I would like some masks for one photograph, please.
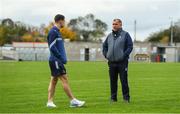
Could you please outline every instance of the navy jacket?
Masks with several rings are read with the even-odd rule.
[[[103,44],[103,54],[109,61],[113,62],[117,62],[121,61],[126,60],[128,59],[131,52],[133,48],[133,43],[131,38],[128,32],[125,31],[121,29],[120,30],[115,32],[116,31],[111,32],[107,37],[104,43]]]
[[[58,61],[64,64],[68,63],[67,62],[67,59],[65,50],[64,46],[64,42],[58,28],[55,26],[49,31],[49,32],[47,37],[49,49],[50,50],[50,54],[49,61]]]

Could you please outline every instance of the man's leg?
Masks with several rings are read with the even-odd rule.
[[[111,95],[111,100],[113,101],[117,101],[117,96],[118,82],[118,72],[116,66],[113,64],[109,63],[109,71],[110,81]]]
[[[53,99],[55,91],[56,86],[58,79],[59,78],[51,76],[51,78],[48,89],[48,100],[47,107],[55,107],[57,106],[53,103]]]
[[[82,107],[85,103],[85,101],[81,101],[75,98],[72,93],[69,85],[67,75],[65,74],[59,77],[60,81],[61,80],[63,88],[68,97],[69,97],[70,101],[70,107]]]
[[[121,83],[122,87],[123,98],[124,100],[129,102],[130,98],[129,93],[128,78],[128,60],[126,61],[123,63],[121,63],[123,64],[119,66],[119,70]]]
[[[74,97],[71,91],[68,81],[67,75],[65,74],[61,76],[59,76],[59,78],[61,81],[63,88],[65,92],[71,101],[72,100],[74,99]]]
[[[53,102],[53,98],[55,91],[55,89],[58,79],[59,78],[51,76],[51,78],[48,89],[48,102]]]

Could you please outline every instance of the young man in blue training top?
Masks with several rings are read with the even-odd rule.
[[[81,101],[76,99],[73,95],[71,91],[70,87],[68,83],[68,80],[65,67],[64,64],[68,63],[67,62],[66,54],[64,46],[64,42],[60,33],[59,30],[64,26],[65,22],[65,18],[63,15],[59,14],[57,14],[54,19],[55,23],[55,27],[54,25],[50,31],[49,31],[47,39],[48,41],[49,51],[50,49],[49,65],[51,72],[51,79],[49,84],[48,93],[48,98],[47,107],[49,107],[53,108],[57,106],[53,103],[53,97],[55,92],[55,88],[58,81],[58,79],[60,79],[64,90],[68,97],[69,97],[70,101],[70,107],[80,107],[84,105],[85,103],[85,101]]]

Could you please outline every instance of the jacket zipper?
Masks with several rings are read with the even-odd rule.
[[[113,61],[115,61],[114,53],[114,49],[115,45],[114,47],[115,43],[115,39],[113,39]]]

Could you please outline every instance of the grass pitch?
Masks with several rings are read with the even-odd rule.
[[[69,108],[69,101],[63,90],[59,81],[57,86],[56,91],[54,102],[58,107],[54,109],[46,108],[47,96],[47,88],[49,83],[50,75],[50,71],[48,66],[48,62],[0,62],[0,113],[43,113],[110,113],[121,113],[125,112],[130,113],[137,113],[141,112],[146,113],[154,113],[175,112],[180,113],[180,63],[129,63],[129,83],[130,87],[131,103],[127,104],[122,102],[121,86],[119,80],[118,102],[112,104],[109,102],[110,94],[109,80],[107,62],[69,62],[66,66],[69,77],[70,86],[71,86],[73,93],[78,99],[86,101],[86,106],[82,108]]]

